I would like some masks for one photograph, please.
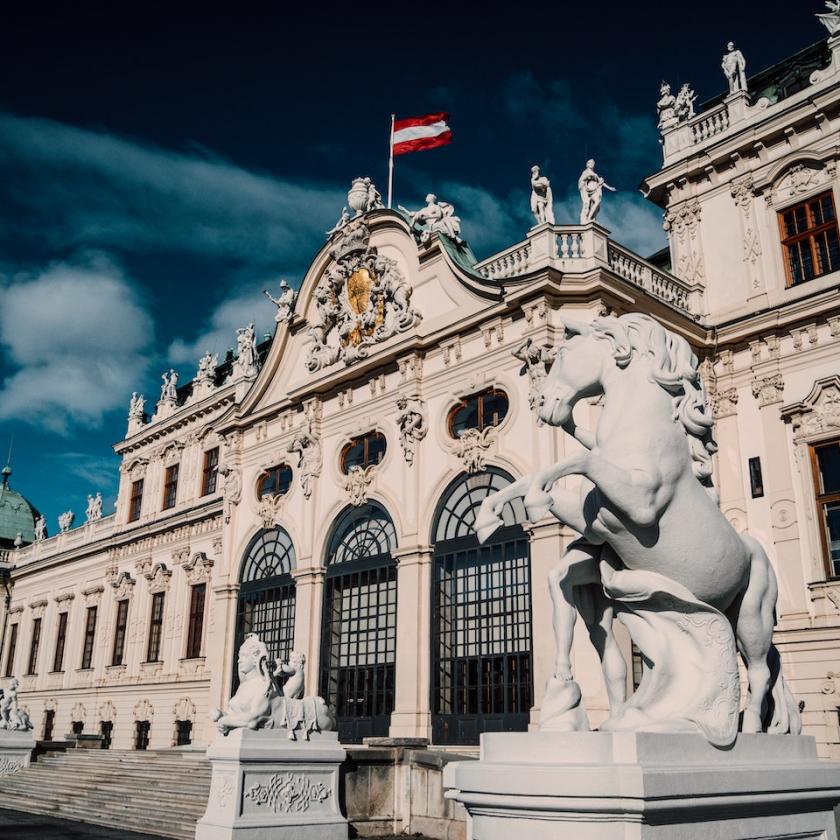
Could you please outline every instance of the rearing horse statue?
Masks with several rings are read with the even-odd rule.
[[[781,675],[779,657],[772,640],[777,592],[776,578],[762,546],[750,536],[736,532],[721,512],[712,482],[713,424],[695,356],[686,341],[644,314],[600,317],[585,325],[564,317],[566,335],[538,396],[540,420],[571,433],[584,446],[561,462],[521,479],[484,500],[474,528],[482,542],[501,524],[501,507],[513,498],[522,497],[530,520],[535,523],[550,513],[582,535],[568,549],[549,577],[556,648],[555,672],[548,685],[540,716],[543,729],[589,729],[579,687],[572,677],[570,658],[576,616],[580,612],[602,661],[612,713],[601,730],[702,731],[713,744],[728,745],[736,739],[740,696],[735,644],[746,665],[749,690],[741,722],[742,732],[799,732],[799,711]],[[615,617],[624,623],[643,656],[644,672],[640,686],[629,700],[625,697],[626,667],[611,628]],[[576,427],[571,414],[579,399],[603,395],[603,409],[594,435]],[[554,487],[560,478],[581,475],[580,491]]]

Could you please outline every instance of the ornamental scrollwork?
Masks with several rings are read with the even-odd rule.
[[[317,371],[340,360],[349,365],[368,356],[373,346],[416,325],[422,317],[411,305],[412,288],[402,274],[395,260],[379,253],[370,243],[370,230],[362,219],[358,218],[347,223],[338,233],[331,250],[332,262],[323,275],[314,292],[316,316],[309,326],[308,334],[312,340],[306,362],[308,371]]]
[[[274,774],[266,784],[253,784],[244,795],[258,806],[265,806],[275,812],[298,813],[307,811],[313,803],[321,803],[330,796],[330,790],[324,783],[314,783],[305,776],[289,772]]]

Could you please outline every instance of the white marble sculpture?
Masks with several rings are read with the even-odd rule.
[[[307,418],[303,426],[287,447],[288,453],[297,453],[299,457],[298,470],[300,483],[306,500],[311,497],[315,478],[320,476],[322,465],[322,457],[320,439],[313,429],[312,421]]]
[[[840,33],[840,0],[826,0],[825,7],[828,9],[828,13],[819,13],[815,15],[821,23],[825,26],[831,36]]]
[[[377,465],[373,464],[364,467],[357,465],[351,466],[343,480],[343,487],[348,495],[348,500],[350,504],[357,507],[363,505],[367,502],[367,492],[372,482]]]
[[[354,210],[355,216],[359,216],[370,211],[383,208],[383,204],[381,199],[381,195],[369,177],[354,179],[348,193],[348,205]]]
[[[694,104],[698,97],[694,91],[688,83],[683,83],[677,95],[675,102],[675,111],[677,119],[681,122],[687,121],[695,116]]]
[[[670,86],[667,82],[663,81],[660,87],[660,98],[657,104],[657,110],[659,115],[658,128],[662,131],[672,128],[677,125],[679,121],[676,115],[676,99],[672,93]]]
[[[440,233],[459,245],[463,243],[460,234],[460,218],[454,215],[454,207],[449,203],[442,201],[438,201],[436,196],[430,193],[425,198],[426,206],[416,211],[410,211],[403,207],[399,208],[407,217],[413,234],[418,243],[422,245],[427,244],[436,233]]]
[[[0,689],[0,730],[23,731],[32,730],[33,726],[26,712],[20,708],[18,697],[19,682],[13,677],[5,690]]]
[[[417,398],[409,398],[401,395],[396,399],[398,412],[396,420],[400,433],[400,440],[405,460],[410,467],[414,462],[417,444],[424,439],[428,431],[424,401]]]
[[[34,533],[35,541],[39,542],[46,538],[47,532],[46,520],[43,515],[39,515],[36,519],[34,525]]]
[[[606,183],[604,179],[595,172],[595,159],[589,159],[578,180],[578,188],[581,199],[581,205],[580,224],[587,224],[595,220],[600,210],[602,202],[603,189],[615,192],[615,188]]]
[[[21,531],[17,531],[13,544],[14,548],[19,548],[23,546],[23,536]]]
[[[145,411],[145,398],[142,394],[138,395],[137,392],[132,392],[128,415],[128,424],[127,435],[132,435],[142,427],[146,420]]]
[[[542,729],[589,729],[570,658],[575,620],[580,613],[602,660],[612,714],[600,730],[701,731],[712,744],[729,746],[737,734],[740,693],[736,646],[744,660],[749,688],[742,721],[742,732],[799,732],[799,710],[781,676],[778,652],[771,642],[778,585],[766,554],[756,539],[736,532],[721,513],[712,484],[713,424],[695,357],[686,341],[646,315],[596,317],[589,325],[564,318],[566,334],[539,395],[539,415],[544,422],[564,429],[583,446],[560,463],[531,474],[486,499],[474,524],[481,541],[502,524],[501,508],[509,499],[522,497],[532,523],[550,514],[579,533],[549,577],[556,647],[555,667],[541,708]],[[611,629],[616,616],[624,623],[646,662],[640,686],[627,700],[625,664]],[[572,408],[580,399],[603,395],[603,408],[594,434],[576,427]],[[557,480],[570,475],[583,476],[580,490],[554,488]]]
[[[87,499],[86,518],[86,522],[92,522],[101,519],[102,515],[102,508],[103,502],[101,492],[98,492],[94,495],[88,494]]]
[[[213,385],[215,381],[216,369],[218,365],[218,354],[213,355],[207,350],[199,361],[196,375],[193,380],[194,384]]]
[[[72,526],[75,517],[72,511],[68,510],[59,515],[58,520],[59,529],[60,533],[65,533],[69,531]]]
[[[545,176],[540,174],[539,166],[535,165],[531,169],[531,190],[530,205],[531,211],[535,218],[537,225],[545,223],[554,224],[555,220],[553,206],[553,196],[549,179]]]
[[[328,239],[343,229],[349,222],[351,218],[346,206],[342,208],[342,211],[339,219],[334,227],[327,231],[327,237]]]
[[[294,308],[297,296],[297,292],[291,288],[285,279],[281,279],[280,284],[280,293],[277,298],[273,297],[266,289],[264,293],[273,304],[277,307],[277,311],[275,315],[275,323],[280,323],[287,324],[291,322],[294,312]]]
[[[314,372],[341,360],[347,365],[366,358],[373,346],[413,327],[420,321],[420,315],[411,305],[412,289],[395,260],[379,253],[376,247],[370,244],[370,231],[362,219],[356,219],[347,225],[336,238],[331,249],[332,262],[324,272],[314,292],[316,316],[309,324],[308,333],[312,340],[306,363],[309,370]]]
[[[224,506],[224,519],[225,523],[229,523],[232,515],[232,509],[238,505],[241,500],[242,490],[242,474],[240,468],[227,465],[219,467],[219,472],[224,478],[223,504]]]
[[[255,378],[259,370],[259,361],[257,349],[256,336],[253,323],[249,323],[246,327],[237,329],[236,333],[237,343],[236,357],[233,367],[233,375],[234,379],[244,378],[249,379]]]
[[[336,723],[334,708],[327,706],[322,697],[304,696],[305,672],[305,655],[293,652],[288,663],[276,662],[274,669],[266,646],[256,634],[247,634],[238,652],[239,687],[230,700],[226,710],[216,709],[210,715],[222,734],[227,735],[232,729],[245,728],[253,730],[268,729],[287,729],[289,740],[296,740],[296,732],[300,731],[306,741],[312,732],[334,731]],[[278,687],[277,677],[283,675],[289,677],[281,691]]]
[[[529,405],[533,411],[538,411],[541,390],[549,367],[556,357],[559,348],[536,344],[532,338],[528,338],[525,342],[513,351],[513,356],[524,363],[523,372],[527,372],[529,379]],[[538,425],[542,425],[542,421],[538,416],[537,421]]]
[[[161,376],[162,382],[160,398],[160,403],[170,403],[174,405],[177,401],[177,390],[179,375],[174,369],[170,369],[168,372],[164,372]]]
[[[727,45],[727,52],[722,56],[721,66],[728,83],[730,94],[747,90],[746,72],[745,74],[746,62],[741,50],[735,48],[734,43],[730,41]]]

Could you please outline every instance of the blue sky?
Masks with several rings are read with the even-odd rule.
[[[529,166],[537,162],[553,182],[558,222],[575,220],[577,176],[588,156],[619,193],[607,196],[601,220],[619,240],[645,255],[665,245],[660,213],[639,196],[638,183],[661,162],[655,110],[660,80],[692,83],[703,101],[724,89],[719,63],[726,41],[733,38],[746,55],[750,74],[771,65],[825,35],[813,16],[821,3],[734,4],[713,1],[701,4],[609,3],[583,8],[559,4],[499,14],[477,5],[316,4],[311,10],[246,4],[216,15],[204,5],[152,3],[117,13],[113,4],[33,4],[6,14],[0,90],[0,449],[14,436],[13,485],[46,513],[52,533],[59,513],[70,507],[82,521],[86,494],[101,489],[111,511],[119,473],[111,445],[123,435],[130,392],[137,390],[156,400],[162,371],[172,364],[189,380],[203,351],[225,352],[237,327],[253,319],[262,333],[273,327],[273,309],[261,293],[284,277],[297,284],[340,212],[351,178],[368,174],[385,190],[389,113],[406,116],[448,109],[454,134],[451,147],[398,158],[394,201],[416,207],[430,189],[454,205],[478,258],[520,240],[529,226],[528,191]]]

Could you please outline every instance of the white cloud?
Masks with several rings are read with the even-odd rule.
[[[0,384],[0,418],[13,418],[66,434],[72,424],[100,425],[104,414],[124,402],[130,386],[146,369],[146,354],[153,339],[153,324],[141,300],[119,267],[100,255],[80,264],[54,263],[38,276],[8,277],[0,290],[0,344],[16,371]]]

